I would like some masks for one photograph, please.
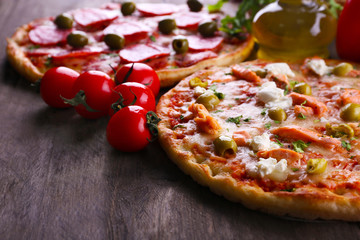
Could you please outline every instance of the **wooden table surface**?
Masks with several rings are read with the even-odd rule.
[[[196,183],[188,176],[182,173],[168,158],[157,142],[151,144],[145,150],[135,153],[122,153],[113,149],[107,144],[105,133],[108,118],[91,121],[80,118],[72,109],[64,110],[54,110],[45,105],[38,94],[27,81],[15,72],[8,62],[5,53],[6,37],[11,36],[15,28],[36,18],[56,15],[64,11],[80,7],[100,6],[105,0],[81,0],[0,0],[0,55],[1,59],[0,76],[0,239],[256,239],[360,239],[360,224],[336,221],[303,221],[276,217],[247,209],[240,204],[230,202]]]

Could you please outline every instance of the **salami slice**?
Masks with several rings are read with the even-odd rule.
[[[147,37],[149,32],[152,30],[147,26],[143,24],[135,22],[120,22],[118,23],[114,23],[110,25],[106,28],[104,30],[104,35],[106,34],[113,33],[118,34],[124,36],[125,39],[127,43],[136,42]]]
[[[109,50],[105,43],[102,42],[100,43],[90,45],[86,45],[85,47],[78,49],[67,49],[54,55],[52,55],[53,60],[59,60],[71,58],[79,57],[79,58],[101,53],[108,52]]]
[[[106,24],[117,18],[120,14],[117,10],[110,10],[95,8],[83,8],[85,9],[80,9],[73,12],[73,15],[74,19],[80,26],[85,27],[91,27],[99,25]]]
[[[54,26],[49,26],[43,25],[45,26],[38,26],[31,30],[28,35],[31,42],[35,44],[45,46],[54,45],[65,42],[66,40],[67,35],[72,31],[70,30],[61,30],[57,28]]]
[[[207,15],[195,12],[184,12],[175,16],[175,18],[176,24],[178,28],[183,29],[196,30],[200,22],[207,19],[212,19]]]
[[[176,60],[176,64],[180,67],[188,67],[197,63],[204,60],[217,57],[218,55],[215,53],[211,51],[206,51],[202,52],[192,53],[187,53],[184,58]]]
[[[142,15],[147,17],[158,16],[169,15],[174,13],[177,12],[178,9],[176,5],[172,4],[162,3],[140,3],[136,5],[137,9]]]
[[[166,48],[149,43],[150,44],[137,44],[129,47],[120,51],[120,56],[121,60],[125,63],[132,62],[142,62],[146,60],[148,60],[152,58],[156,58],[170,55],[170,49]]]
[[[189,44],[189,49],[195,51],[202,51],[211,50],[213,51],[220,47],[223,41],[223,37],[218,36],[207,38],[202,37],[193,35],[195,36],[189,36],[187,37]]]

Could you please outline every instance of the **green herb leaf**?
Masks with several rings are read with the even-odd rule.
[[[336,18],[338,18],[338,12],[342,11],[343,7],[334,0],[329,0],[327,1],[328,5],[328,8],[330,13]]]
[[[276,144],[277,144],[281,147],[284,145],[277,139],[274,140],[276,140]]]
[[[271,123],[266,123],[265,126],[265,128],[270,129],[271,127]]]
[[[175,125],[172,129],[173,130],[175,130],[177,128],[185,128],[185,126],[180,124]]]
[[[184,119],[184,116],[182,115],[181,114],[179,118],[181,119],[179,120],[182,120]]]
[[[230,117],[225,121],[227,122],[231,122],[236,124],[240,124],[240,122],[243,116],[241,114],[240,116],[234,117]]]
[[[156,42],[156,38],[152,35],[149,37],[152,42]]]
[[[295,188],[289,188],[291,189],[285,189],[279,191],[293,192],[297,189]]]
[[[212,5],[208,5],[207,8],[208,6],[208,11],[211,13],[218,12],[220,11],[224,3],[228,2],[228,0],[219,0],[218,2]]]
[[[342,147],[346,149],[348,151],[350,151],[352,147],[351,148],[351,144],[345,141],[341,141],[341,143]]]
[[[301,169],[297,168],[291,168],[292,171],[295,172],[299,171]]]
[[[303,119],[306,119],[306,116],[302,113],[299,113],[297,116],[297,118],[305,120]]]
[[[262,116],[266,115],[267,109],[268,108],[264,108],[261,112],[261,115],[264,115]]]
[[[292,143],[292,144],[294,148],[294,152],[295,151],[299,153],[303,153],[306,147],[307,148],[310,144],[311,143],[306,143],[301,140],[299,140]]]

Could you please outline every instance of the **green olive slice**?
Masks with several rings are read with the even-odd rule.
[[[122,3],[121,7],[121,11],[123,15],[124,16],[128,16],[130,15],[135,11],[136,7],[135,3],[133,2],[126,2]]]
[[[190,10],[190,11],[194,12],[198,12],[201,11],[201,10],[203,6],[203,5],[200,1],[196,0],[187,0],[187,4]]]
[[[123,48],[125,44],[125,38],[117,34],[115,34],[109,33],[111,34],[106,34],[104,38],[104,42],[112,49],[118,50]]]
[[[165,19],[161,20],[158,24],[158,28],[161,33],[165,34],[169,34],[173,32],[173,31],[176,27],[176,23],[174,19]]]
[[[236,143],[231,137],[222,135],[215,139],[213,143],[215,148],[215,153],[220,156],[224,157],[227,154],[235,154],[237,151],[237,145]]]
[[[354,135],[354,131],[352,127],[351,127],[347,124],[340,124],[336,126],[336,125],[334,126],[329,123],[327,123],[326,126],[326,134],[337,138],[344,137],[352,138]]]
[[[179,54],[186,53],[188,51],[189,45],[188,41],[185,37],[179,36],[175,38],[174,38],[172,42],[172,46],[175,52]]]
[[[285,111],[283,111],[285,110],[279,107],[274,107],[268,110],[268,115],[272,120],[277,121],[285,121],[287,119],[287,115]]]
[[[194,88],[198,86],[205,88],[208,86],[208,82],[205,80],[206,81],[202,81],[199,77],[195,77],[191,79],[190,78],[189,84],[191,88]]]
[[[207,110],[211,110],[215,108],[220,102],[219,98],[211,91],[206,91],[206,92],[202,94],[197,98],[196,103],[203,104]]]
[[[309,159],[307,163],[307,167],[306,169],[307,173],[312,174],[319,174],[323,173],[326,169],[327,165],[327,161],[323,158],[319,158],[321,159]]]
[[[294,87],[293,91],[298,93],[306,95],[310,95],[312,94],[312,90],[310,86],[306,83],[303,82],[296,84]]]
[[[340,116],[344,121],[359,121],[360,119],[360,104],[353,103],[349,103],[346,105],[341,109]]]
[[[85,32],[79,31],[74,31],[68,35],[67,38],[67,43],[71,46],[75,48],[79,48],[83,47],[88,44],[88,38]]]
[[[72,17],[68,14],[66,13],[64,13],[59,15],[55,18],[54,22],[57,26],[58,28],[63,29],[71,29],[73,25],[73,21]]]
[[[341,63],[334,67],[333,72],[336,76],[346,76],[349,72],[353,70],[353,66],[349,63],[343,62],[345,63]]]
[[[215,21],[213,21],[209,20],[211,21],[206,21],[199,24],[198,28],[198,32],[204,37],[209,37],[214,36],[214,35],[218,28],[217,29],[217,25]]]

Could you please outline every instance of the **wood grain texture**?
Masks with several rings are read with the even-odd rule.
[[[246,239],[360,239],[359,223],[314,221],[308,222],[276,217],[249,210],[238,204],[230,202],[212,193],[208,189],[198,185],[180,171],[170,161],[156,142],[148,146],[145,150],[135,153],[127,154],[116,151],[108,145],[105,138],[106,118],[93,121],[85,120],[76,115],[72,109],[64,110],[54,110],[45,105],[38,94],[10,66],[5,57],[5,38],[13,33],[15,28],[35,18],[53,15],[78,7],[98,6],[106,1],[68,0],[64,1],[48,0],[0,0],[0,11],[1,38],[0,45],[0,222],[0,239]]]

